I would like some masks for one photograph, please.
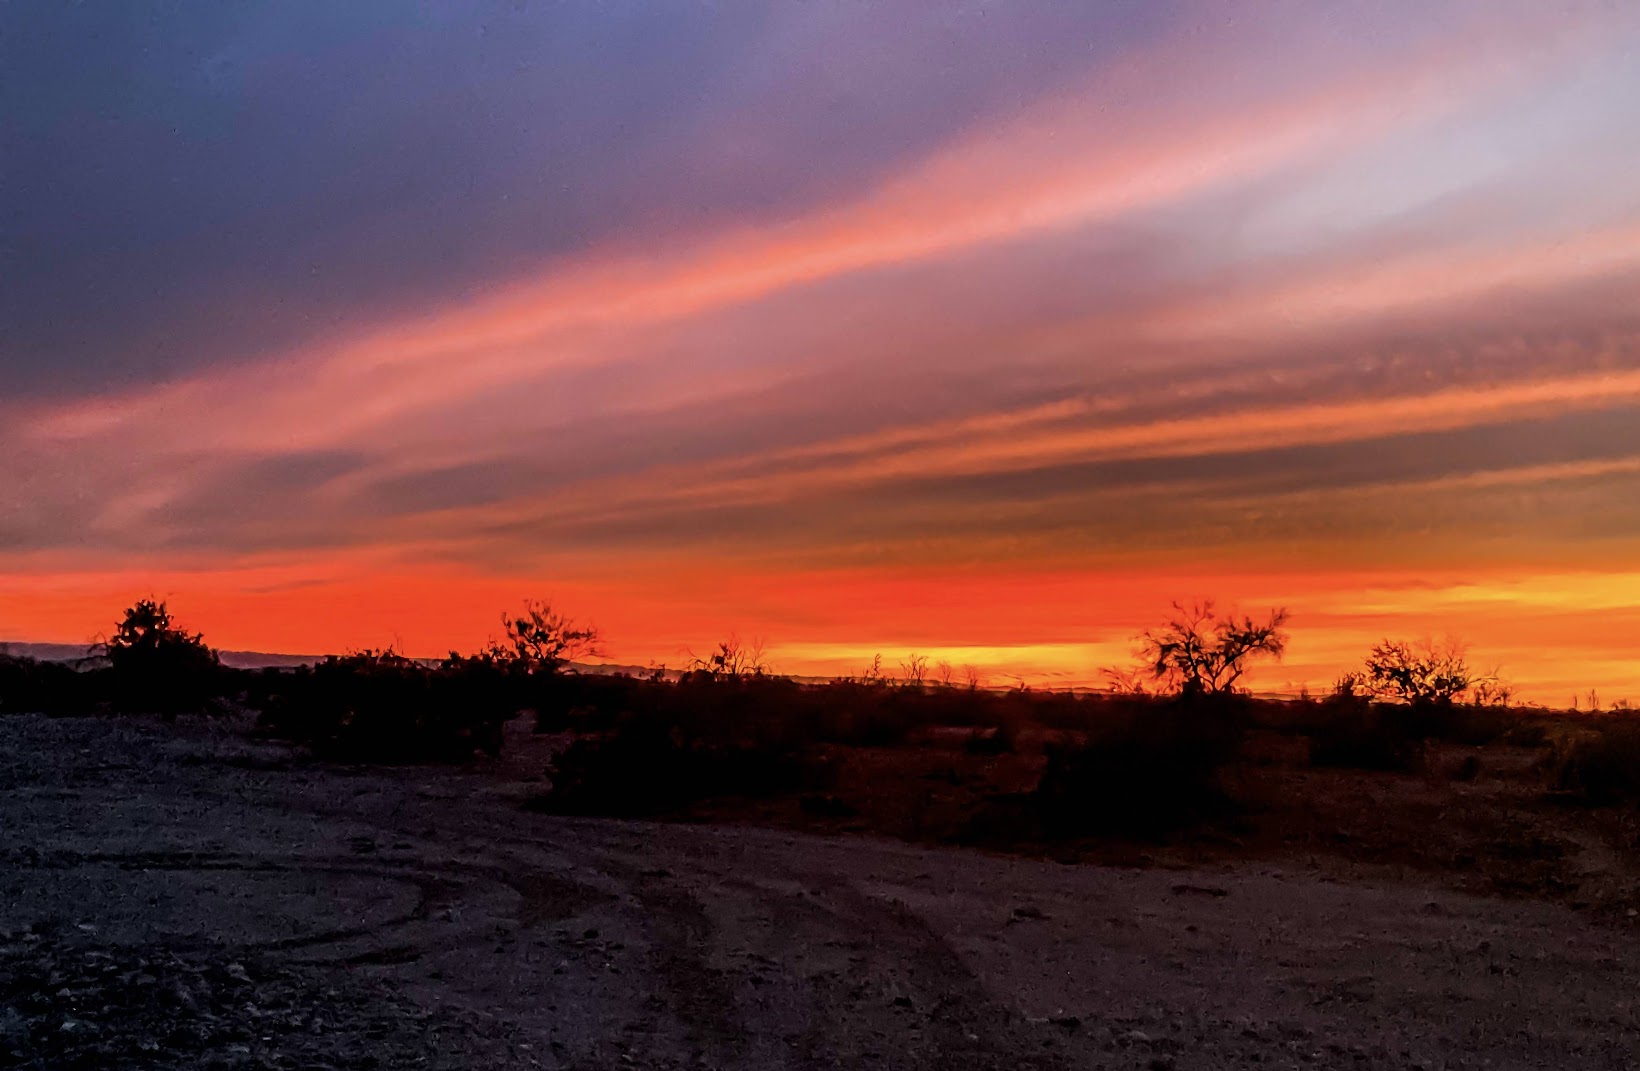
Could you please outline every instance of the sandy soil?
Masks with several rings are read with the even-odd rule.
[[[1339,880],[1325,870],[1247,862],[1194,870],[1069,866],[854,837],[827,838],[765,830],[555,818],[523,811],[527,769],[338,771],[216,727],[17,717],[0,720],[0,1063],[26,1067],[1105,1068],[1625,1068],[1640,1066],[1635,930],[1549,903],[1474,898],[1436,886]]]

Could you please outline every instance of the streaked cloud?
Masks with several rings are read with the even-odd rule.
[[[0,267],[24,281],[1,298],[0,564],[15,580],[0,630],[61,639],[82,592],[180,584],[241,647],[292,646],[283,624],[254,633],[255,606],[314,607],[345,596],[364,619],[412,613],[414,642],[433,648],[480,639],[467,600],[557,587],[608,619],[618,657],[658,659],[709,626],[763,632],[795,667],[833,667],[878,645],[981,660],[1000,672],[1079,680],[1076,650],[1102,659],[1168,597],[1211,593],[1289,603],[1319,631],[1286,672],[1319,680],[1331,656],[1375,630],[1467,627],[1528,656],[1516,676],[1564,689],[1544,646],[1486,626],[1478,590],[1512,601],[1525,630],[1547,620],[1533,577],[1569,600],[1585,570],[1621,573],[1640,479],[1640,197],[1637,193],[1640,15],[1606,3],[1264,6],[1232,18],[1210,5],[795,6],[737,18],[712,8],[557,8],[537,14],[456,5],[418,15],[281,6],[220,13],[195,25],[113,19],[92,50],[97,74],[40,63],[83,30],[84,10],[13,12],[4,159],[14,160]],[[984,579],[956,609],[893,605],[906,576],[924,604],[940,578],[1051,576],[1095,601],[1099,584],[1121,586],[1120,605],[1066,627],[1071,610]],[[1445,602],[1370,578],[1421,571],[1460,594]],[[856,576],[852,614],[817,577]],[[1563,655],[1616,675],[1617,658],[1569,647]],[[330,644],[373,639],[337,622]]]

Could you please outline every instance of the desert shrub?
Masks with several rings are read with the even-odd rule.
[[[0,654],[0,713],[39,713],[58,715],[87,713],[95,708],[101,687],[107,683],[103,675],[79,672],[71,665],[23,657]]]
[[[672,681],[660,677],[565,675],[549,685],[555,691],[550,701],[535,703],[538,731],[606,732],[640,719],[659,718],[685,732],[691,739],[742,742],[750,737],[765,741],[777,736],[791,743],[831,743],[852,746],[892,746],[904,742],[920,729],[945,725],[995,727],[1002,719],[1003,700],[994,693],[934,687],[910,688],[880,680],[858,679],[808,684],[772,675],[735,676],[709,670],[693,670]]]
[[[936,687],[911,688],[873,677],[813,684],[757,673],[742,676],[708,664],[677,679],[620,677],[567,682],[575,727],[599,726],[596,732],[573,741],[555,760],[549,774],[553,785],[538,806],[567,812],[613,814],[661,813],[713,798],[748,798],[818,789],[826,779],[826,765],[818,758],[824,745],[890,746],[902,743],[917,729],[947,723],[998,726],[994,694]]]
[[[613,730],[643,712],[655,709],[675,683],[657,674],[641,677],[625,674],[571,673],[565,672],[531,679],[525,687],[525,708],[533,712],[536,733],[576,732],[587,733]]]
[[[1550,740],[1548,726],[1541,721],[1524,721],[1518,719],[1500,738],[1500,742],[1508,746],[1530,748],[1541,748],[1547,746]]]
[[[1066,691],[1015,689],[998,696],[998,719],[1015,725],[1032,724],[1055,730],[1080,733],[1097,726],[1107,719],[1113,711],[1122,709],[1130,704],[1131,697],[1094,694],[1078,694]]]
[[[1464,694],[1472,685],[1472,674],[1467,664],[1463,647],[1457,642],[1439,644],[1429,641],[1418,643],[1385,640],[1372,648],[1366,660],[1365,678],[1375,692],[1386,699],[1396,699],[1411,704],[1450,704]]]
[[[974,729],[964,742],[964,750],[967,754],[977,756],[994,756],[1014,753],[1017,747],[1017,734],[1011,725],[1003,724],[990,729]]]
[[[1502,740],[1519,726],[1520,715],[1505,707],[1466,703],[1449,706],[1438,706],[1429,712],[1431,735],[1446,742],[1471,746],[1484,746]]]
[[[1363,670],[1346,676],[1353,686],[1383,699],[1431,709],[1452,707],[1465,702],[1475,711],[1485,709],[1500,712],[1506,709],[1513,695],[1513,689],[1499,678],[1497,671],[1479,673],[1468,665],[1466,645],[1460,640],[1410,642],[1385,640],[1372,647],[1367,657]],[[1484,724],[1479,720],[1469,723],[1475,727]]]
[[[514,664],[485,655],[466,657],[455,655],[434,666],[388,651],[367,650],[343,656],[333,656],[313,666],[263,675],[255,684],[253,702],[261,708],[260,722],[267,731],[310,747],[320,756],[345,761],[399,762],[466,761],[479,751],[495,755],[500,750],[502,725],[519,710],[524,676]]]
[[[970,727],[989,728],[1015,718],[1012,712],[1033,701],[1018,691],[998,692],[974,688],[950,687],[936,684],[913,687],[902,686],[880,692],[877,696],[890,707],[899,711],[898,718],[908,725],[907,732],[929,727]]]
[[[1250,725],[1258,728],[1289,735],[1308,735],[1325,726],[1332,716],[1327,704],[1329,700],[1310,697],[1291,699],[1250,699],[1248,704]]]
[[[117,712],[158,714],[170,717],[206,711],[223,692],[227,679],[216,653],[206,645],[200,633],[190,633],[176,624],[165,602],[149,599],[139,601],[127,610],[112,636],[93,649],[105,660],[111,700]]]
[[[1418,712],[1407,706],[1375,703],[1362,696],[1336,694],[1319,704],[1320,718],[1310,732],[1311,745],[1310,760],[1315,766],[1373,770],[1413,770],[1421,765],[1424,749],[1424,735],[1417,724]]]
[[[764,739],[714,740],[694,739],[654,718],[633,722],[612,733],[577,738],[555,756],[548,770],[550,788],[530,806],[554,813],[630,817],[649,816],[679,811],[695,803],[714,799],[759,798],[795,792],[812,792],[826,786],[825,766],[812,750]]]
[[[1640,722],[1625,719],[1567,738],[1556,757],[1555,785],[1558,789],[1594,806],[1640,802]]]
[[[1313,765],[1378,770],[1410,770],[1419,768],[1427,743],[1432,740],[1477,747],[1512,739],[1523,741],[1532,739],[1532,734],[1521,726],[1521,715],[1506,708],[1426,699],[1409,702],[1376,702],[1366,695],[1340,691],[1315,707],[1319,716],[1307,731],[1312,741],[1311,758]],[[1543,730],[1539,726],[1536,737],[1541,744]]]
[[[937,705],[929,703],[926,693],[875,682],[844,682],[820,687],[803,698],[802,719],[805,732],[820,740],[853,746],[884,747],[903,743],[916,728],[937,723]]]
[[[1222,768],[1235,756],[1245,731],[1246,705],[1238,696],[1197,694],[1152,702],[1134,701],[1109,716],[1078,745],[1049,747],[1046,765],[1034,797],[1044,830],[1050,834],[1081,833],[1155,834],[1221,811],[1228,801],[1220,778]]]

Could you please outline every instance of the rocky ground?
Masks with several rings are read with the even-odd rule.
[[[534,788],[516,765],[472,770],[350,770],[320,766],[224,725],[168,727],[142,722],[16,717],[0,720],[0,1065],[30,1068],[831,1068],[1628,1068],[1640,1065],[1635,930],[1610,916],[1538,901],[1470,897],[1446,885],[1364,880],[1306,862],[1221,863],[1202,869],[1072,866],[849,836],[831,838],[748,828],[553,818],[518,805]]]

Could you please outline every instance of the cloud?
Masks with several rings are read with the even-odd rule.
[[[740,18],[710,6],[493,9],[236,8],[184,23],[167,9],[130,8],[90,35],[83,10],[7,12],[3,212],[0,305],[0,566],[174,570],[308,560],[324,585],[261,577],[256,591],[341,592],[341,561],[368,559],[377,599],[392,576],[575,577],[630,609],[646,598],[612,576],[751,572],[801,585],[805,571],[983,568],[1001,572],[1193,557],[1352,568],[1603,561],[1635,524],[1628,426],[1640,404],[1639,207],[1628,188],[1640,94],[1630,57],[1640,18],[1603,4],[1454,3],[1406,9],[1279,3],[1230,19],[1214,4],[791,6]],[[990,645],[1051,653],[1079,640],[1045,633]],[[440,578],[428,597],[457,599],[461,584]],[[712,613],[681,594],[667,614]]]
[[[510,8],[463,2],[415,12],[306,3],[236,7],[204,14],[139,2],[110,13],[63,6],[8,11],[0,45],[5,81],[6,234],[0,262],[12,267],[0,305],[8,336],[0,353],[0,384],[35,394],[122,390],[234,360],[265,357],[557,265],[592,248],[644,249],[661,240],[785,217],[869,182],[972,124],[1079,73],[1079,65],[1153,33],[1152,5],[1038,5],[950,15],[909,5],[886,13],[776,9],[731,12],[704,5]],[[920,75],[916,53],[942,53],[950,64],[936,83]]]

